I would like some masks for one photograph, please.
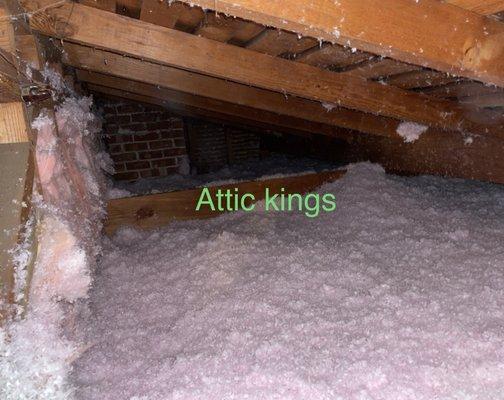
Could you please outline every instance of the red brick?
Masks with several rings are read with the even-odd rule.
[[[140,113],[136,114],[133,114],[131,117],[132,122],[151,122],[156,120],[157,115],[152,113]]]
[[[170,157],[174,156],[185,155],[186,153],[186,149],[184,148],[175,148],[173,149],[169,149],[163,150],[163,156],[166,157]]]
[[[161,130],[159,133],[161,138],[183,138],[184,136],[183,130]]]
[[[160,116],[160,120],[178,120],[182,121],[182,119],[174,114],[168,111],[164,110]]]
[[[104,126],[104,130],[106,134],[114,134],[118,133],[118,129],[119,129],[117,125],[111,124],[107,124]]]
[[[108,149],[110,154],[113,154],[122,153],[123,151],[122,145],[110,145]]]
[[[159,139],[159,134],[156,132],[149,132],[151,133],[139,134],[135,134],[134,137],[134,141],[148,141],[155,140]]]
[[[131,122],[131,118],[130,115],[120,115],[116,116],[111,116],[107,118],[107,122],[116,124],[121,125],[127,124]]]
[[[175,147],[185,147],[185,140],[183,139],[174,139]]]
[[[163,109],[162,107],[149,104],[150,105],[144,105],[144,110],[148,112],[157,111],[162,111]]]
[[[126,143],[131,142],[133,141],[133,137],[130,135],[119,134],[115,135],[111,135],[106,138],[106,142],[111,143]]]
[[[111,157],[114,161],[114,162],[127,161],[132,161],[137,159],[137,153],[133,152],[130,152],[128,153],[112,154]]]
[[[178,129],[182,130],[183,128],[183,121],[180,119],[171,119],[171,129]]]
[[[138,172],[134,171],[129,171],[131,172],[124,172],[118,173],[114,175],[114,178],[118,180],[133,180],[138,179],[139,175],[138,176]]]
[[[146,130],[145,125],[144,123],[132,123],[130,124],[122,125],[121,128],[122,129],[126,131],[135,132],[144,131]]]
[[[128,144],[125,144],[124,147],[126,151],[132,151],[147,150],[148,146],[147,143],[132,143]]]
[[[140,152],[138,153],[139,159],[143,160],[145,159],[149,159],[162,158],[163,156],[163,152],[161,151],[148,151],[146,152]]]
[[[114,168],[116,172],[121,172],[126,170],[126,168],[124,164],[125,163],[114,163]]]
[[[171,140],[163,140],[161,141],[157,141],[151,142],[149,143],[149,147],[152,149],[156,149],[169,148],[173,147],[173,141]]]
[[[129,114],[135,112],[142,112],[144,109],[143,105],[134,103],[129,104],[119,105],[116,107],[118,115],[119,114]]]
[[[152,160],[151,163],[153,167],[164,167],[175,166],[176,164],[176,159],[174,158],[167,158],[163,159],[157,160]]]
[[[163,167],[164,175],[165,175],[174,174],[172,173],[177,173],[179,169],[179,167],[165,167],[164,169]]]
[[[114,114],[116,113],[116,109],[114,105],[107,105],[103,107],[103,112],[106,114]]]
[[[160,176],[160,170],[156,168],[152,169],[143,171],[140,171],[140,176],[143,178],[147,178]]]
[[[158,122],[153,122],[147,123],[147,129],[150,130],[170,129],[172,126],[172,125],[171,121],[160,121]]]
[[[133,170],[147,169],[150,168],[150,165],[148,161],[136,161],[132,162],[127,162],[126,165],[126,169],[130,171]]]

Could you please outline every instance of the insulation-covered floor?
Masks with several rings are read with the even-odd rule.
[[[300,213],[237,213],[206,221],[175,223],[165,229],[148,233],[125,229],[108,243],[91,295],[90,315],[81,319],[90,347],[74,365],[73,377],[79,399],[135,400],[206,399],[502,399],[504,387],[504,189],[494,185],[429,177],[403,178],[385,175],[381,168],[367,163],[351,166],[346,177],[320,188],[320,192],[335,192],[339,210],[311,219]]]

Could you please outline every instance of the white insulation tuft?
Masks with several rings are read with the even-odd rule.
[[[72,361],[80,355],[81,347],[73,329],[73,321],[78,300],[87,296],[95,260],[100,251],[99,240],[104,209],[102,199],[104,192],[104,179],[100,166],[105,167],[106,159],[99,152],[95,140],[100,127],[100,120],[91,112],[92,98],[75,96],[68,88],[63,89],[64,81],[53,73],[49,73],[48,78],[55,88],[64,92],[66,97],[56,107],[55,122],[46,109],[32,124],[37,134],[35,157],[38,172],[40,195],[34,194],[35,214],[38,220],[37,231],[37,254],[25,318],[18,315],[15,320],[0,329],[0,399],[5,400],[60,400],[72,398],[73,389],[68,381]],[[17,258],[18,298],[22,298],[21,283],[27,276],[26,265],[30,255],[29,246],[18,251]]]

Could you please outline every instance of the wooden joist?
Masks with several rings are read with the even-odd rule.
[[[486,95],[498,93],[504,94],[504,88],[500,88],[495,86],[487,85],[478,82],[468,81],[463,81],[436,87],[423,89],[425,90],[422,91],[430,96],[436,96],[444,98],[460,98],[470,96]]]
[[[162,66],[109,52],[94,49],[74,44],[64,43],[65,62],[74,67],[94,71],[103,74],[112,74],[118,77],[191,94],[202,96],[238,105],[275,113],[281,116],[285,116],[320,124],[346,128],[378,135],[397,137],[396,130],[399,121],[394,119],[376,116],[366,113],[336,107],[330,111],[326,109],[318,102],[311,101],[296,97],[287,97],[278,93],[231,82],[166,66]],[[300,130],[307,126],[309,131],[327,134],[331,131],[316,125],[303,123],[299,125]],[[93,83],[110,87],[114,80],[110,78],[108,84],[102,76],[98,83],[96,75]],[[81,72],[79,78],[88,80],[92,77]],[[159,94],[160,89],[150,92]],[[130,87],[135,91],[134,83]],[[120,82],[123,87],[126,83]]]
[[[85,71],[78,70],[76,75],[80,81],[88,83],[88,89],[92,91],[143,102],[161,105],[186,116],[204,117],[239,123],[268,129],[275,128],[279,130],[294,133],[298,132],[323,134],[329,136],[334,136],[334,127],[304,120],[294,117],[288,117],[269,112],[209,98],[176,91],[147,84]]]
[[[337,0],[315,0],[301,4],[296,0],[182,0],[183,2],[253,21],[262,24],[288,30],[299,34],[353,47],[406,62],[420,65],[446,72],[504,86],[504,71],[501,66],[504,62],[504,24],[498,21],[462,8],[436,0],[413,1],[409,0]]]
[[[35,13],[30,20],[32,28],[44,34],[95,47],[99,47],[164,65],[172,66],[283,93],[343,106],[368,112],[454,130],[463,130],[475,133],[504,136],[504,127],[500,125],[501,121],[495,121],[489,116],[490,124],[475,123],[467,118],[467,110],[450,102],[438,99],[430,99],[425,96],[351,76],[343,76],[308,65],[278,58],[196,36],[135,20],[77,4],[65,4],[59,7]],[[65,21],[64,30],[58,21]]]
[[[196,212],[196,208],[202,189],[192,189],[180,191],[110,200],[107,207],[108,218],[105,228],[108,235],[112,234],[121,226],[127,225],[145,229],[156,228],[167,224],[175,220],[182,220],[210,218],[222,215],[221,211],[213,211],[206,206]],[[213,186],[208,189],[213,197],[218,190],[224,191],[229,190],[234,191],[236,187],[240,195],[250,193],[254,195],[256,201],[264,199],[266,187],[271,195],[278,193],[284,188],[284,193],[304,193],[312,191],[323,184],[340,178],[347,172],[343,170],[336,170],[304,175],[236,183],[222,186]]]
[[[446,0],[446,2],[482,15],[487,15],[496,14],[504,10],[504,0]]]

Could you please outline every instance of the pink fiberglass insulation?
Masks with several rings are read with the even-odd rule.
[[[262,399],[318,399],[362,400],[503,399],[504,388],[504,253],[502,249],[504,225],[504,188],[495,185],[430,177],[403,178],[386,175],[379,166],[358,163],[340,180],[320,188],[319,193],[334,192],[339,203],[336,212],[309,219],[301,213],[235,213],[211,220],[176,223],[151,233],[124,229],[105,245],[104,255],[91,296],[91,313],[80,318],[90,348],[75,362],[73,378],[79,400]]]
[[[94,262],[100,250],[99,241],[104,211],[102,200],[105,180],[100,168],[105,158],[99,154],[95,141],[101,122],[91,111],[92,99],[70,94],[56,108],[55,121],[45,111],[34,121],[33,127],[37,134],[37,144],[35,154],[40,193],[34,201],[38,218],[38,235],[37,256],[30,288],[29,305],[24,319],[18,318],[4,329],[0,329],[0,396],[1,400],[46,399],[69,399],[73,397],[71,387],[67,381],[72,362],[82,349],[72,333],[72,316],[75,312],[73,304],[76,300],[86,297],[90,285]],[[27,276],[21,272],[16,276]]]

